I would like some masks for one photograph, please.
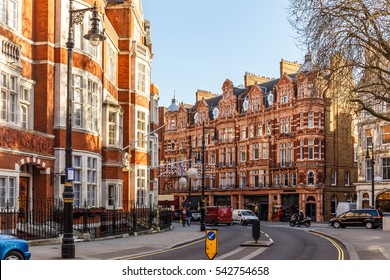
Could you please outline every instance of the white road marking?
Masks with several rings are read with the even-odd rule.
[[[225,254],[217,257],[214,259],[218,260],[218,259],[220,260],[231,256],[235,254],[240,252],[246,248],[244,247],[240,247],[236,248],[236,249]]]
[[[250,254],[245,256],[246,257],[241,258],[241,260],[249,260],[260,254],[266,250],[268,248],[266,247],[262,247],[258,249],[257,250]]]

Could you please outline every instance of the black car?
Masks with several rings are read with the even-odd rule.
[[[380,210],[370,209],[356,209],[345,212],[334,218],[329,221],[329,225],[335,228],[356,227],[366,227],[367,229],[376,228],[382,226],[382,218],[383,214]]]

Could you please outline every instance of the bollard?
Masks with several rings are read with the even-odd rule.
[[[252,236],[254,239],[256,243],[257,243],[257,242],[260,237],[260,221],[258,220],[254,220],[252,223]]]

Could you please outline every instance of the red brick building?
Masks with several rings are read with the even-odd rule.
[[[48,0],[5,0],[5,5],[0,14],[0,73],[1,77],[0,116],[0,207],[25,208],[30,205],[19,205],[20,199],[33,199],[62,198],[63,184],[60,179],[65,167],[66,111],[67,87],[72,86],[72,133],[73,165],[75,169],[74,194],[74,206],[116,208],[128,208],[131,200],[141,205],[147,205],[157,197],[157,191],[153,193],[147,183],[149,174],[148,169],[150,159],[148,153],[149,125],[152,87],[154,102],[158,102],[158,90],[150,82],[152,51],[149,21],[144,19],[140,0],[127,0],[123,1],[89,0],[82,1]],[[69,20],[69,3],[73,1],[73,9],[85,9],[97,5],[106,40],[95,48],[82,38],[90,28],[90,12],[86,13],[81,22],[74,25],[73,32],[74,41],[71,85],[67,85],[67,43]]]
[[[196,105],[189,107],[179,104],[175,97],[165,113],[165,122],[166,126],[161,147],[162,157],[160,172],[160,194],[173,194],[176,199],[176,207],[186,204],[190,194],[192,205],[199,204],[203,182],[201,162],[204,162],[204,182],[205,200],[208,205],[230,205],[234,208],[251,208],[257,211],[262,219],[278,219],[279,209],[292,211],[296,208],[303,209],[306,214],[316,221],[328,220],[332,215],[335,208],[334,201],[341,201],[352,198],[356,199],[352,183],[357,179],[357,166],[354,160],[354,145],[356,141],[353,129],[351,112],[344,110],[332,97],[332,88],[325,92],[322,86],[323,76],[317,75],[309,54],[302,65],[282,60],[280,64],[281,77],[274,79],[245,73],[245,87],[235,87],[229,79],[222,84],[222,94],[216,95],[206,94],[207,98],[202,98],[204,92],[198,91]],[[198,169],[198,176],[185,185],[178,184],[181,177],[186,177],[190,165]],[[218,135],[218,141],[213,141],[214,135]]]

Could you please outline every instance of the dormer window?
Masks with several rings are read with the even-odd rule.
[[[175,123],[174,119],[171,119],[170,124],[170,128],[173,129],[175,128]]]
[[[217,119],[219,115],[219,109],[218,108],[214,108],[213,111],[213,119]]]
[[[247,98],[245,98],[244,102],[243,100],[243,105],[242,106],[243,112],[246,112],[248,109],[248,105],[249,103]]]

